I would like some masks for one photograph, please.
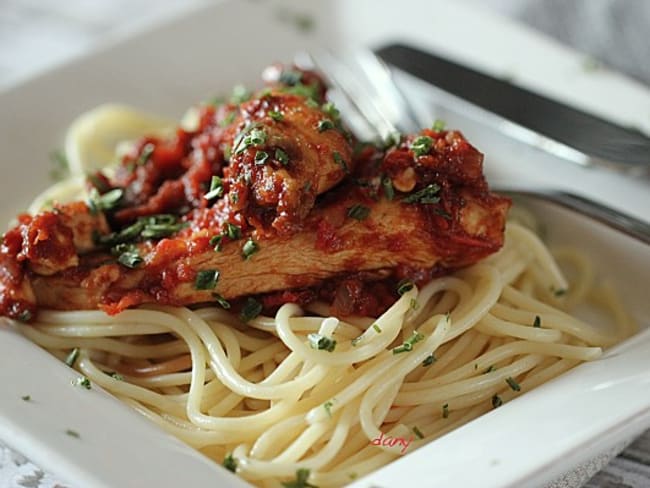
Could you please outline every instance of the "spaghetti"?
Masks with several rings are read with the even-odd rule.
[[[528,229],[512,221],[507,227],[505,247],[496,254],[471,267],[407,291],[379,318],[351,317],[344,320],[327,316],[327,305],[316,302],[304,309],[285,303],[272,318],[259,316],[246,324],[226,310],[210,307],[192,309],[162,306],[146,306],[111,317],[99,311],[41,311],[35,324],[18,326],[27,337],[63,360],[77,347],[79,352],[74,367],[93,381],[166,430],[259,487],[279,486],[296,477],[319,487],[341,486],[400,457],[402,446],[378,445],[372,440],[382,437],[409,439],[408,453],[585,361],[599,358],[603,349],[633,334],[633,327],[624,310],[607,294],[617,325],[607,330],[598,329],[564,312],[561,306],[603,295],[586,260],[563,251],[563,255],[580,273],[570,288],[546,246]],[[325,338],[336,346],[314,350],[314,341]]]

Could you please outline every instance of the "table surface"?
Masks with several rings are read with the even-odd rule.
[[[96,0],[90,3],[83,0],[3,0],[3,7],[0,11],[0,89],[13,84],[86,51],[106,36],[115,32],[116,28],[134,27],[143,13],[150,20],[162,15],[169,16],[186,8],[199,0]],[[603,463],[584,467],[581,482],[593,475],[584,486],[588,488],[650,488],[650,429],[597,472],[593,474]],[[26,458],[8,449],[0,443],[0,481],[2,486],[35,488],[61,486],[47,474],[30,464]],[[525,22],[532,23],[523,6],[527,1],[519,2],[499,2],[500,13],[517,17]],[[603,10],[608,8],[609,0],[589,2],[591,10],[595,8],[593,4],[600,4]],[[559,481],[555,486],[575,486],[575,481]],[[10,474],[6,466],[14,467]],[[508,10],[508,3],[513,7]]]

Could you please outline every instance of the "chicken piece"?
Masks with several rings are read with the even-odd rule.
[[[84,253],[95,247],[93,243],[93,232],[105,233],[109,230],[104,215],[100,213],[92,213],[84,202],[75,202],[67,205],[56,206],[53,211],[44,212],[36,216],[24,215],[19,216],[18,225],[4,235],[0,249],[0,314],[25,320],[32,317],[35,311],[36,302],[29,275],[50,276],[67,269],[76,267],[79,263],[79,254]]]
[[[208,247],[201,251],[191,251],[191,247],[200,247],[201,238],[195,237],[191,242],[180,238],[161,240],[146,257],[144,266],[133,270],[114,264],[85,269],[83,265],[74,271],[51,277],[37,276],[32,281],[38,304],[47,307],[69,309],[103,309],[111,314],[138,304],[152,302],[179,305],[215,301],[215,293],[226,299],[280,290],[311,287],[331,278],[351,273],[394,269],[400,265],[427,269],[437,265],[453,269],[472,263],[496,250],[502,245],[505,217],[509,204],[507,200],[498,198],[478,199],[469,194],[463,197],[467,205],[456,215],[458,226],[451,231],[440,229],[432,223],[430,211],[421,205],[386,199],[369,200],[352,184],[339,189],[329,203],[312,211],[304,229],[288,239],[262,237],[252,246],[247,239],[229,241],[219,253]]]
[[[259,230],[271,231],[282,236],[288,236],[298,229],[312,208],[316,197],[338,184],[353,169],[352,148],[345,132],[341,127],[337,112],[331,105],[323,110],[316,104],[310,103],[302,96],[273,90],[241,105],[240,117],[225,136],[224,141],[230,149],[229,165],[223,171],[227,193],[228,204],[233,211],[244,212],[249,223]]]

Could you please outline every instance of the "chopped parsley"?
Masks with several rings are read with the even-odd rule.
[[[26,402],[32,401],[31,400],[31,396],[29,395],[23,395],[25,396],[21,396],[21,399]]]
[[[410,303],[409,308],[413,310],[418,310],[416,309],[420,306],[419,305],[418,301],[414,298],[413,297],[410,301]]]
[[[378,324],[374,323],[372,326],[373,329],[378,333],[382,333],[382,330]]]
[[[239,239],[241,236],[241,228],[238,226],[230,223],[226,223],[225,234],[229,239],[235,240]]]
[[[289,158],[287,153],[283,150],[278,148],[275,151],[275,156],[274,154],[275,159],[279,162],[284,166],[287,166],[289,162]]]
[[[447,403],[442,406],[442,417],[444,418],[448,418],[449,416],[449,407]]]
[[[307,338],[309,342],[312,349],[323,350],[330,352],[334,351],[337,341],[317,333],[310,333]]]
[[[248,148],[263,145],[267,139],[267,133],[261,128],[259,123],[252,123],[247,126],[235,137],[231,151],[232,154],[240,154]]]
[[[420,333],[414,331],[408,339],[404,341],[402,345],[397,347],[392,350],[393,354],[397,354],[405,352],[409,352],[413,350],[413,346],[418,342],[422,341],[425,336]]]
[[[245,243],[242,248],[242,256],[244,259],[248,259],[254,254],[259,251],[259,245],[251,238],[249,238]]]
[[[181,222],[177,222],[177,218],[173,215],[167,214],[160,214],[138,218],[135,223],[119,231],[104,235],[97,235],[96,240],[98,245],[113,246],[122,243],[133,242],[139,238],[146,239],[159,239],[170,236],[183,228],[186,224]]]
[[[405,203],[413,203],[430,204],[437,203],[441,200],[438,194],[440,190],[440,185],[433,183],[428,185],[424,188],[409,195],[401,200]]]
[[[138,166],[144,166],[150,159],[153,154],[155,148],[152,143],[148,143],[143,146],[137,159],[135,164]]]
[[[518,392],[522,389],[521,388],[519,384],[515,379],[511,377],[507,377],[505,380],[509,387],[514,391]]]
[[[109,211],[115,209],[120,203],[123,197],[124,192],[121,188],[117,188],[100,195],[96,188],[91,188],[89,195],[88,206],[90,213],[94,215],[101,211]]]
[[[65,433],[69,436],[74,438],[78,439],[80,438],[80,434],[76,431],[71,429],[66,429]]]
[[[236,111],[231,111],[219,122],[219,126],[223,128],[228,126],[232,124],[234,121],[236,117]]]
[[[132,269],[137,267],[145,261],[140,255],[136,246],[132,244],[121,243],[111,248],[111,253],[117,257],[117,261],[124,266]]]
[[[281,71],[278,81],[283,84],[290,86],[293,86],[302,82],[302,76],[303,76],[302,72],[297,70],[286,69]]]
[[[425,358],[422,363],[422,366],[425,367],[429,366],[435,362],[436,360],[435,355],[433,354],[431,354]]]
[[[493,365],[490,365],[484,372],[483,374],[487,374],[493,372],[494,370],[495,372],[497,368]]]
[[[418,439],[423,439],[424,437],[423,433],[420,430],[417,426],[414,426],[412,429],[414,433]]]
[[[307,481],[310,475],[310,469],[301,468],[296,471],[296,479],[291,481],[281,483],[284,488],[318,488],[317,486],[312,484]]]
[[[331,401],[326,401],[323,405],[323,407],[330,418],[332,417],[331,409],[333,406],[333,401],[329,400]]]
[[[223,298],[220,294],[214,293],[213,292],[213,297],[222,308],[226,309],[230,309],[231,306],[229,302]]]
[[[251,297],[248,297],[240,313],[240,317],[242,321],[247,322],[257,317],[261,312],[263,308],[262,303]]]
[[[66,356],[65,363],[68,367],[73,367],[79,355],[79,348],[75,348],[70,351],[70,353]]]
[[[17,320],[21,322],[28,322],[32,317],[32,312],[28,310],[24,310],[18,315]]]
[[[90,390],[92,386],[90,380],[85,376],[81,376],[72,382],[73,385],[82,387],[88,390]]]
[[[195,289],[200,290],[210,290],[216,288],[220,273],[215,269],[210,270],[203,270],[198,272],[195,281]]]
[[[392,181],[390,177],[386,175],[382,178],[381,182],[385,198],[390,201],[393,200],[395,194],[393,185]]]
[[[333,152],[333,158],[336,164],[339,165],[347,174],[349,171],[348,166],[339,152]]]
[[[414,284],[411,280],[405,279],[400,281],[397,285],[397,289],[396,290],[399,296],[401,296],[405,293],[409,291],[414,288]]]
[[[252,94],[244,85],[239,84],[234,87],[230,98],[230,102],[234,104],[239,104],[244,102],[250,99]]]
[[[552,286],[550,291],[555,297],[559,297],[564,296],[567,292],[567,290],[562,288],[557,289]]]
[[[327,119],[322,119],[324,120],[319,121],[317,127],[319,132],[322,132],[336,128],[334,124],[331,120]]]
[[[203,197],[207,200],[213,200],[211,199],[222,197],[224,193],[223,183],[221,178],[215,174],[211,179],[210,188],[208,192]]]
[[[284,117],[283,113],[275,110],[270,110],[268,113],[268,114],[271,118],[272,119],[277,122],[281,121],[285,118]]]
[[[541,320],[540,316],[536,315],[533,324],[534,329],[535,328],[540,328],[541,326]]]
[[[49,175],[52,180],[56,182],[61,181],[69,176],[70,172],[69,167],[69,163],[65,154],[62,150],[55,150],[50,153],[51,169]]]
[[[411,142],[409,147],[416,157],[420,157],[425,155],[429,153],[433,144],[433,139],[428,136],[419,136]]]
[[[264,165],[268,158],[269,158],[269,154],[267,152],[263,151],[257,151],[256,155],[255,156],[255,164],[260,165]]]
[[[223,461],[222,466],[234,473],[236,472],[238,464],[236,459],[233,457],[231,453],[230,453],[225,456],[225,457]]]
[[[491,401],[493,408],[497,408],[501,406],[503,403],[503,402],[500,396],[495,394],[492,398]]]
[[[118,381],[124,381],[124,377],[120,374],[116,372],[112,372],[108,375],[112,378]]]
[[[364,206],[360,204],[356,204],[349,208],[348,207],[347,216],[360,221],[365,220],[369,216],[370,212],[370,208]]]
[[[440,119],[436,119],[433,124],[432,126],[432,130],[439,132],[443,131],[445,129],[446,125],[445,121],[444,121]]]

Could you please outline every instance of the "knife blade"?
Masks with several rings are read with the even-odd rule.
[[[396,43],[379,48],[376,53],[384,62],[431,84],[444,92],[497,116],[518,130],[508,131],[510,135],[578,164],[604,166],[638,175],[650,175],[650,139],[638,130],[627,128],[561,103],[508,82],[485,74],[439,56],[407,45]]]

